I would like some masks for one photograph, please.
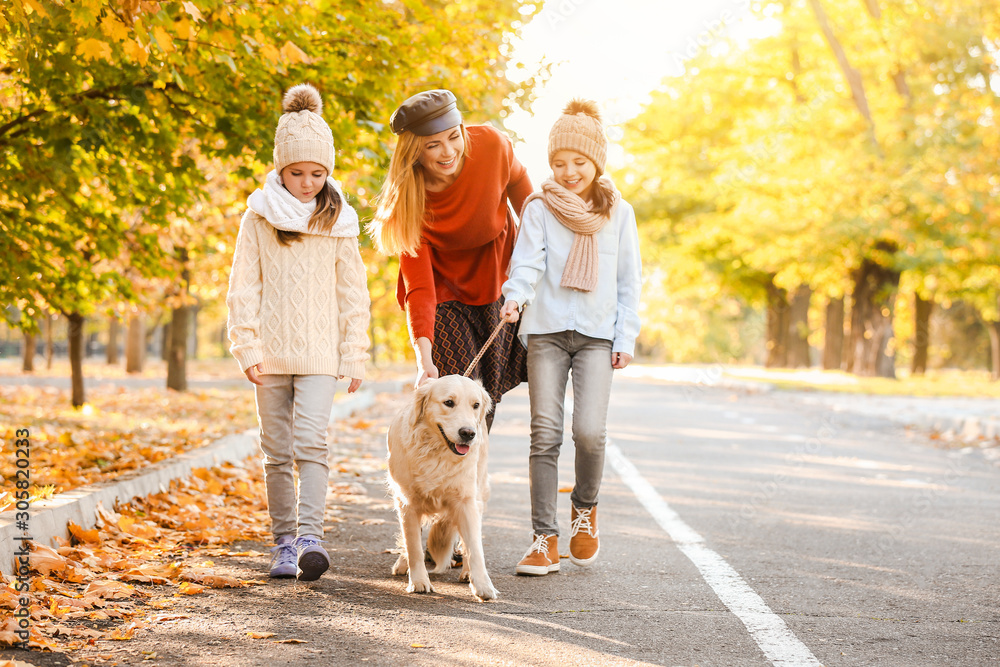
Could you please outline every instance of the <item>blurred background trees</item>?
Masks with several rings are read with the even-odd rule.
[[[625,163],[611,173],[639,216],[646,278],[640,360],[663,362],[757,363],[772,367],[817,367],[888,377],[942,367],[987,368],[1000,378],[1000,144],[996,119],[1000,89],[1000,5],[985,0],[920,2],[909,0],[764,0],[751,4],[753,33],[716,32],[684,61],[684,74],[663,80],[639,114],[624,125]],[[535,77],[507,79],[515,36],[542,6],[525,0],[309,1],[295,5],[127,0],[11,0],[0,15],[0,148],[0,356],[21,355],[24,368],[48,363],[52,354],[70,353],[75,381],[74,404],[85,401],[79,359],[90,351],[137,372],[148,353],[167,359],[169,387],[185,388],[187,359],[226,356],[224,297],[235,236],[246,197],[267,173],[282,91],[306,80],[319,87],[338,150],[335,174],[365,220],[395,144],[386,122],[399,101],[422,88],[448,87],[457,93],[469,122],[498,122],[515,106],[529,109],[547,66],[527,62]],[[395,303],[396,263],[375,253],[362,238],[372,300],[373,362],[390,363],[409,354],[403,317]]]
[[[775,367],[819,366],[893,378],[898,367],[920,374],[930,365],[990,366],[994,379],[1000,376],[1000,341],[997,330],[1000,289],[1000,152],[996,121],[1000,91],[1000,7],[995,3],[946,1],[930,3],[888,0],[834,3],[823,0],[784,0],[753,4],[762,37],[744,40],[721,36],[686,63],[685,74],[666,81],[625,131],[626,166],[615,174],[626,198],[635,204],[646,244],[650,280],[647,319],[657,322],[641,342],[643,354],[671,361],[752,361]]]
[[[215,0],[160,2],[141,0],[12,0],[0,16],[0,303],[6,307],[8,324],[34,336],[51,312],[68,322],[68,348],[74,376],[73,404],[84,403],[81,367],[87,318],[134,324],[127,341],[142,341],[158,326],[170,327],[161,349],[168,362],[168,387],[184,390],[186,356],[200,338],[193,327],[211,327],[218,352],[231,253],[246,197],[267,173],[283,90],[305,80],[319,87],[338,150],[335,176],[363,210],[380,184],[392,144],[386,121],[400,100],[422,89],[447,86],[456,92],[474,123],[496,118],[505,106],[530,103],[533,78],[514,86],[504,75],[508,60],[500,51],[534,8],[517,0],[440,2],[409,0],[380,2],[226,3]],[[375,306],[376,356],[399,354],[397,317],[382,298]],[[396,277],[391,262],[367,253],[376,290]],[[141,364],[141,355],[132,354],[129,365]]]

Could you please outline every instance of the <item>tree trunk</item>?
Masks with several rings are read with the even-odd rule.
[[[225,324],[220,327],[219,339],[221,355],[225,357],[227,355],[229,346],[228,335],[228,328],[226,324]]]
[[[991,378],[994,382],[1000,380],[1000,321],[987,322],[991,345]]]
[[[34,359],[36,351],[36,338],[35,334],[24,333],[23,364],[21,369],[25,372],[34,372]]]
[[[94,333],[90,334],[87,338],[84,357],[86,358],[91,356],[95,356],[98,345],[98,333]]]
[[[996,321],[986,322],[991,344],[991,378],[994,382],[1000,380],[1000,320]],[[1000,311],[1000,294],[997,295],[997,303],[998,311]]]
[[[193,307],[184,302],[180,306],[173,309],[170,326],[169,349],[167,359],[167,388],[179,391],[187,391],[186,366],[191,311]],[[187,253],[185,248],[179,248],[179,259],[183,268],[181,274],[181,296],[186,299],[188,295],[190,273],[187,267]]]
[[[911,375],[925,375],[927,368],[930,335],[930,318],[933,307],[933,301],[924,300],[918,293],[915,297],[915,330],[914,353],[911,370]]]
[[[72,392],[71,401],[73,407],[80,408],[85,402],[84,386],[82,369],[83,351],[83,339],[84,317],[80,314],[75,312],[67,315],[68,325],[69,360],[70,359]]]
[[[810,332],[808,319],[812,290],[809,286],[800,285],[791,299],[789,311],[788,356],[788,365],[792,368],[806,368],[811,367],[809,343],[808,339]]]
[[[129,318],[126,342],[126,371],[129,373],[138,373],[142,371],[144,362],[146,342],[145,337],[145,320],[141,313],[131,314]]]
[[[119,362],[118,345],[119,330],[120,328],[118,319],[114,316],[110,316],[109,320],[108,341],[106,352],[107,365],[115,365]]]
[[[826,307],[823,364],[823,370],[841,370],[843,361],[845,305],[843,298],[830,298]]]
[[[187,334],[189,327],[190,306],[182,306],[172,310],[167,360],[167,388],[179,391],[186,391],[187,387],[186,372],[187,344]]]
[[[169,321],[162,325],[161,329],[160,346],[160,359],[164,361],[169,361],[169,354],[171,335],[171,322]]]
[[[789,306],[786,291],[774,285],[773,281],[767,284],[768,309],[767,314],[767,354],[766,367],[770,368],[787,366],[788,360]]]
[[[189,337],[189,342],[188,351],[190,359],[198,359],[198,317],[201,309],[201,305],[196,305],[190,308],[190,317],[191,323]]]
[[[898,271],[882,266],[866,258],[854,273],[854,289],[852,300],[850,344],[848,350],[848,369],[858,375],[888,377],[895,378],[894,363],[894,347],[889,346],[893,336],[892,323],[892,312],[900,275]]]
[[[54,353],[53,330],[53,323],[54,317],[52,313],[47,313],[45,321],[45,348],[46,366],[47,370],[51,370],[53,361]]]

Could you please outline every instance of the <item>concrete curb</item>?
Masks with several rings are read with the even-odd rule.
[[[924,414],[913,416],[909,418],[893,418],[894,422],[937,432],[941,434],[945,439],[966,442],[984,439],[991,439],[1000,438],[1000,419],[965,415]]]
[[[29,531],[19,530],[16,525],[16,510],[9,510],[0,514],[0,571],[7,575],[12,574],[14,553],[21,543],[15,539],[29,536],[34,541],[51,545],[55,537],[68,538],[67,524],[71,521],[88,530],[96,524],[96,509],[99,503],[109,509],[117,503],[166,490],[171,481],[188,476],[193,468],[212,467],[227,462],[241,461],[257,452],[259,445],[258,429],[254,428],[241,433],[224,437],[212,444],[128,473],[109,482],[81,487],[32,504],[29,510]],[[369,388],[336,400],[331,411],[331,422],[346,418],[375,403],[375,391]],[[392,391],[396,386],[392,383],[379,383],[381,391]]]
[[[824,395],[787,392],[791,399],[809,405],[822,406],[832,410],[883,419],[897,425],[938,433],[944,440],[971,445],[982,440],[990,441],[1000,437],[1000,417],[995,416],[1000,410],[1000,402],[989,399],[974,399],[971,404],[962,399],[924,399],[909,397],[886,397],[872,396],[861,398],[851,395],[828,394]]]

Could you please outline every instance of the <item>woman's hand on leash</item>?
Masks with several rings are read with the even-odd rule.
[[[355,393],[361,386],[363,381],[362,379],[354,378],[350,378],[350,383],[348,389],[349,394]],[[343,379],[343,376],[340,377]]]
[[[612,352],[611,357],[612,365],[614,369],[624,369],[630,363],[633,358],[630,354],[622,352]]]
[[[248,367],[245,371],[245,373],[249,381],[257,385],[263,386],[263,383],[260,379],[258,374],[260,370],[259,364]]]
[[[500,318],[509,323],[516,323],[519,319],[519,307],[516,301],[509,300],[504,302],[503,306],[501,307]]]

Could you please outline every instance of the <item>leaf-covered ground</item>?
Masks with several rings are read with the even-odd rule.
[[[121,473],[169,458],[185,451],[204,446],[221,437],[254,427],[256,423],[253,391],[245,389],[234,390],[213,389],[175,392],[159,388],[98,387],[88,390],[88,404],[78,410],[70,407],[67,390],[46,387],[0,386],[0,471],[5,481],[0,493],[0,511],[9,508],[13,500],[13,482],[17,461],[14,450],[15,434],[19,429],[29,429],[31,481],[36,498],[111,479]]]
[[[31,648],[64,653],[70,661],[91,664],[115,664],[120,647],[144,627],[187,617],[171,608],[185,596],[211,594],[212,588],[240,588],[265,584],[266,570],[259,579],[240,579],[214,571],[221,559],[261,555],[259,544],[271,541],[261,465],[256,456],[241,464],[198,470],[187,480],[172,483],[169,490],[114,508],[101,508],[96,529],[87,530],[71,525],[72,538],[55,548],[34,543],[31,554]],[[395,405],[391,398],[384,398],[361,416],[338,422],[329,432],[331,480],[326,519],[328,524],[340,521],[341,510],[364,488],[352,481],[364,475],[380,474],[385,464],[379,453],[387,424]],[[14,613],[18,604],[12,578],[6,577],[0,586],[0,648],[16,643]],[[27,653],[24,659],[39,658],[43,654]]]

